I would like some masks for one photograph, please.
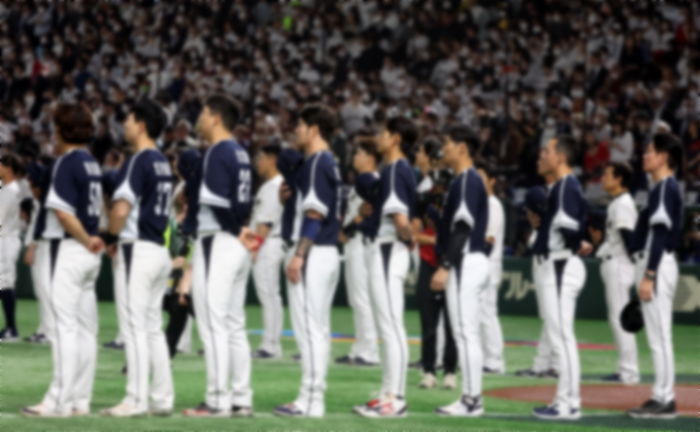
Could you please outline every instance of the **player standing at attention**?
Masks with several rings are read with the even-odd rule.
[[[276,415],[299,417],[321,417],[325,415],[326,376],[330,352],[330,310],[339,275],[339,255],[336,247],[340,225],[340,191],[341,181],[338,168],[328,145],[338,124],[335,113],[325,106],[314,104],[302,108],[295,131],[296,142],[306,157],[295,177],[295,207],[290,246],[286,257],[286,274],[288,282],[288,294],[293,330],[301,355],[302,375],[301,386],[298,396],[293,402],[278,406],[274,410]]]
[[[256,171],[265,180],[256,194],[252,214],[251,229],[262,242],[253,265],[253,275],[257,296],[261,304],[263,315],[263,332],[260,348],[254,353],[254,357],[263,359],[268,358],[278,358],[282,356],[281,337],[284,321],[284,312],[280,290],[280,271],[284,257],[284,246],[281,236],[281,222],[282,206],[279,199],[279,189],[282,183],[283,179],[276,166],[281,149],[278,144],[269,144],[262,147],[255,160]]]
[[[452,404],[436,409],[437,414],[448,416],[473,417],[482,415],[484,411],[482,396],[482,366],[483,358],[479,331],[481,308],[481,292],[487,289],[490,277],[490,264],[487,256],[486,231],[489,218],[488,195],[482,179],[474,167],[473,157],[479,150],[478,137],[467,127],[458,125],[447,128],[442,149],[444,163],[450,167],[456,176],[451,182],[442,213],[438,235],[438,249],[441,253],[440,264],[431,281],[431,288],[436,291],[446,290],[447,304],[462,370],[462,396]]]
[[[54,163],[48,195],[45,204],[47,212],[43,238],[49,240],[49,264],[41,276],[55,321],[51,338],[54,365],[54,376],[49,390],[40,404],[22,409],[25,416],[51,417],[65,417],[89,414],[96,363],[98,326],[95,284],[100,265],[100,253],[105,245],[97,234],[102,205],[101,171],[98,163],[87,150],[87,145],[93,140],[94,130],[92,115],[83,104],[62,104],[57,107],[53,119],[56,130],[56,139],[61,157]]]
[[[115,297],[119,323],[124,340],[127,365],[126,395],[120,404],[102,411],[102,415],[117,417],[143,416],[149,412],[158,415],[169,415],[173,409],[174,396],[169,354],[161,322],[161,308],[171,267],[169,252],[165,246],[164,234],[170,213],[174,178],[167,158],[156,148],[156,142],[167,122],[165,112],[154,102],[145,98],[133,106],[124,123],[124,137],[134,153],[119,172],[110,213],[108,233],[105,237],[108,252],[114,260]]]
[[[535,258],[540,266],[538,279],[541,286],[544,326],[549,334],[552,345],[560,361],[560,375],[555,399],[550,405],[535,408],[532,413],[539,418],[550,420],[574,420],[580,418],[580,361],[574,330],[576,300],[585,283],[587,270],[577,253],[589,254],[592,246],[582,240],[585,231],[586,207],[580,184],[572,172],[570,166],[576,147],[574,139],[565,135],[550,139],[541,149],[538,164],[538,171],[543,177],[552,176],[557,180],[549,191],[547,210],[539,228],[534,251]]]
[[[0,157],[0,179],[1,183],[0,190],[0,293],[6,324],[4,329],[0,331],[0,342],[13,342],[19,339],[15,316],[16,304],[16,295],[15,288],[17,263],[21,247],[21,236],[20,203],[22,199],[18,176],[22,174],[23,170],[20,159],[14,154],[8,153]]]
[[[502,282],[503,260],[503,247],[505,231],[505,215],[503,207],[500,201],[495,195],[494,189],[496,184],[496,179],[491,168],[487,167],[480,167],[478,171],[485,186],[488,196],[489,216],[486,233],[486,240],[490,265],[490,276],[488,288],[481,292],[481,314],[480,331],[483,353],[483,372],[487,374],[505,374],[505,363],[503,354],[504,346],[503,334],[498,315],[498,292]]]
[[[634,230],[638,215],[634,201],[629,191],[633,171],[626,163],[612,162],[605,167],[601,182],[604,189],[612,198],[607,210],[605,240],[595,255],[602,260],[600,268],[601,277],[604,282],[609,321],[618,350],[618,361],[617,372],[602,380],[636,385],[640,380],[637,356],[637,349],[635,335],[627,332],[621,327],[620,314],[630,299],[630,290],[635,282],[634,265],[631,260]]]
[[[205,401],[195,408],[184,410],[184,416],[201,417],[246,417],[252,415],[252,390],[250,386],[251,364],[251,353],[246,331],[244,310],[250,245],[248,225],[251,207],[251,186],[252,174],[248,153],[231,135],[240,118],[239,103],[225,96],[216,95],[208,98],[200,114],[197,124],[198,133],[209,146],[204,156],[198,198],[197,233],[192,272],[192,296],[206,363],[207,380]]]
[[[636,418],[671,419],[676,417],[676,409],[674,389],[675,374],[672,335],[673,300],[678,280],[679,268],[673,252],[680,246],[683,216],[683,200],[674,171],[682,166],[683,152],[680,141],[670,133],[656,134],[646,148],[643,160],[644,171],[648,173],[655,184],[650,194],[647,208],[641,212],[635,230],[635,262],[638,294],[641,301],[646,333],[652,356],[655,374],[655,380],[651,398],[638,408],[627,411],[630,416]]]
[[[370,269],[370,291],[378,332],[383,341],[382,354],[383,377],[379,397],[368,402],[354,407],[355,412],[364,417],[380,418],[403,417],[407,416],[407,404],[405,399],[407,370],[409,361],[407,337],[404,322],[404,282],[409,270],[410,260],[410,249],[413,243],[411,220],[413,216],[416,198],[416,181],[412,166],[407,159],[417,138],[418,132],[412,121],[404,117],[395,117],[388,120],[381,132],[376,136],[377,148],[383,159],[378,188],[373,210],[378,213],[379,221],[377,236],[374,241]],[[358,177],[358,187],[365,190],[376,188],[376,179],[370,175]]]

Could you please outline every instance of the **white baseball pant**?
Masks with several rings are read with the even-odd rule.
[[[544,294],[542,288],[541,275],[544,262],[540,262],[534,257],[532,267],[532,274],[538,310],[538,315],[542,321],[542,325],[535,356],[533,362],[532,370],[537,373],[544,372],[550,370],[559,371],[559,360],[555,351],[549,338],[549,334],[546,329],[547,323],[544,318]]]
[[[140,241],[119,243],[114,272],[115,278],[115,295],[120,331],[124,338],[127,367],[126,395],[123,401],[134,407],[141,413],[150,409],[165,411],[173,409],[174,395],[169,353],[162,327],[162,303],[166,290],[171,267],[171,262],[167,248],[152,242]],[[152,375],[152,382],[149,386],[149,379]]]
[[[40,240],[36,242],[34,254],[34,261],[30,268],[35,296],[37,298],[39,313],[39,325],[36,333],[44,334],[50,341],[53,335],[54,319],[48,297],[47,293],[46,278],[41,276],[46,272],[50,265],[50,252],[49,241],[45,240]]]
[[[251,364],[251,354],[245,326],[245,310],[246,286],[250,260],[248,252],[237,238],[226,231],[208,235],[200,235],[197,240],[194,253],[192,294],[200,338],[204,347],[207,376],[207,381],[205,402],[212,408],[223,410],[230,410],[231,406],[252,407],[252,398],[253,392],[250,386]]]
[[[674,383],[675,379],[674,350],[672,338],[673,300],[677,286],[679,271],[677,262],[674,254],[665,252],[662,257],[656,272],[656,282],[653,297],[651,301],[641,303],[645,329],[654,367],[655,379],[652,391],[652,398],[661,403],[666,404],[675,399]],[[643,259],[638,259],[635,266],[637,285],[641,280],[647,266],[648,256]]]
[[[490,269],[488,288],[481,292],[481,309],[480,332],[483,354],[483,363],[484,367],[501,372],[505,372],[505,367],[503,355],[504,345],[503,335],[498,313],[498,291],[500,287],[502,278],[502,261],[489,261]]]
[[[541,267],[540,282],[542,286],[542,301],[545,324],[553,348],[559,359],[560,364],[557,391],[554,403],[561,409],[580,409],[580,359],[574,329],[575,310],[577,298],[585,283],[586,277],[586,269],[580,257],[574,256],[560,259],[550,256]]]
[[[277,356],[282,356],[281,336],[284,322],[284,312],[280,288],[280,273],[285,255],[282,238],[277,237],[267,237],[259,251],[253,266],[253,275],[257,296],[262,306],[263,320],[263,332],[260,349]]]
[[[330,351],[330,312],[339,277],[339,255],[336,246],[312,246],[308,253],[302,272],[302,279],[297,285],[287,280],[289,304],[292,324],[296,341],[301,355],[302,376],[300,390],[294,404],[308,416],[319,417],[325,415],[325,400],[326,380]],[[285,262],[285,268],[294,256],[296,249],[296,244],[289,248]]]
[[[627,255],[618,255],[603,259],[600,268],[601,277],[604,283],[609,322],[618,351],[618,363],[617,370],[623,383],[636,383],[640,380],[638,365],[636,340],[635,335],[627,332],[621,327],[620,316],[622,311],[630,299],[630,291],[635,281],[635,267]]]
[[[455,341],[457,346],[462,376],[462,395],[472,397],[480,396],[482,391],[482,378],[483,356],[479,329],[480,321],[482,292],[488,289],[489,277],[489,260],[483,253],[470,253],[464,255],[458,268],[451,269],[446,292],[448,311]]]
[[[344,270],[345,282],[349,303],[352,308],[355,332],[355,341],[352,345],[349,356],[353,358],[361,358],[369,362],[379,362],[379,357],[377,336],[370,297],[368,265],[367,248],[361,235],[357,234],[345,244],[345,266]]]
[[[382,353],[382,384],[381,393],[382,397],[388,395],[405,397],[406,389],[406,380],[409,358],[407,337],[404,322],[404,283],[409,270],[410,253],[406,245],[398,241],[382,242],[378,241],[373,245],[372,258],[370,269],[370,290],[375,319],[379,336],[383,340]]]
[[[73,410],[89,411],[96,365],[98,324],[95,285],[100,266],[100,256],[91,253],[84,246],[73,239],[49,240],[49,265],[44,268],[40,279],[45,286],[48,300],[55,324],[52,337],[53,380],[43,400],[49,409],[64,415],[70,414]]]
[[[21,248],[21,241],[19,237],[13,236],[4,237],[0,235],[0,289],[15,289],[16,275],[16,268],[19,255]]]

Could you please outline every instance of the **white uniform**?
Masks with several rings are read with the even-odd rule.
[[[20,208],[20,204],[22,197],[20,186],[18,181],[14,181],[4,185],[0,188],[0,290],[7,289],[15,289],[16,275],[16,268],[21,246],[21,223],[19,215]]]
[[[46,287],[41,284],[41,275],[44,268],[50,264],[41,258],[48,257],[48,242],[40,238],[35,238],[35,233],[42,211],[40,202],[34,199],[32,215],[24,240],[24,245],[28,247],[33,244],[35,245],[33,264],[30,267],[33,289],[38,303],[39,321],[36,333],[44,335],[46,338],[50,338],[53,333],[53,317],[46,294]],[[41,219],[45,219],[42,214]]]
[[[353,312],[353,317],[355,332],[355,341],[352,345],[349,355],[353,359],[360,358],[368,362],[377,363],[379,359],[377,332],[375,326],[369,289],[370,278],[367,270],[369,266],[368,255],[368,245],[364,238],[363,233],[358,230],[350,240],[344,246],[345,262],[345,269],[344,274],[348,300]],[[344,226],[350,225],[358,214],[363,200],[353,187],[350,195],[348,207],[345,217]]]
[[[59,223],[56,214],[57,209],[76,216],[89,234],[96,235],[102,203],[100,167],[92,156],[84,149],[70,151],[59,158],[54,164],[50,188],[45,204],[47,210],[46,225],[43,235],[48,247],[38,250],[37,260],[49,264],[40,266],[40,284],[45,287],[55,325],[51,336],[54,371],[53,380],[43,400],[44,406],[58,415],[68,416],[75,410],[89,412],[96,364],[97,348],[96,340],[98,328],[95,282],[100,268],[100,256],[90,252],[81,244],[67,235]]]
[[[131,205],[131,211],[119,236],[118,253],[114,263],[115,295],[120,331],[124,339],[127,367],[126,395],[123,401],[137,413],[144,413],[149,410],[164,411],[173,410],[174,394],[168,349],[162,329],[162,304],[171,268],[170,256],[164,245],[163,234],[167,226],[172,196],[172,175],[166,158],[156,149],[148,149],[139,152],[132,156],[119,173],[117,186],[113,198],[114,203],[123,199]]]
[[[283,181],[282,176],[278,174],[264,183],[256,194],[252,216],[251,230],[255,232],[258,224],[268,224],[272,227],[260,248],[253,266],[253,275],[257,296],[262,307],[263,317],[263,334],[260,349],[278,357],[282,355],[281,338],[284,321],[284,312],[280,288],[280,271],[284,258],[284,245],[280,235],[281,230],[280,221],[282,210],[282,206],[279,200],[279,188]]]
[[[630,298],[630,290],[634,283],[634,266],[625,247],[624,242],[620,234],[621,229],[633,231],[637,220],[638,214],[633,199],[629,193],[623,193],[612,201],[608,206],[606,223],[605,240],[596,254],[602,261],[600,269],[602,279],[605,285],[606,300],[608,311],[608,318],[618,350],[618,361],[617,372],[620,376],[620,380],[624,383],[630,384],[639,382],[639,373],[635,335],[627,332],[621,327],[620,315]]]
[[[504,344],[503,335],[498,315],[498,292],[502,279],[502,270],[503,246],[505,230],[505,217],[503,207],[499,200],[491,195],[488,200],[489,210],[489,219],[486,234],[487,238],[491,237],[495,238],[489,258],[490,262],[490,277],[488,289],[481,292],[481,322],[480,326],[482,346],[484,357],[484,367],[503,373],[505,369],[503,354]]]

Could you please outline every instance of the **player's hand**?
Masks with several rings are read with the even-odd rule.
[[[288,184],[283,182],[280,186],[279,193],[279,199],[281,203],[285,203],[291,196],[292,195],[292,191]]]
[[[179,294],[178,297],[178,304],[182,306],[187,306],[188,304],[187,298],[185,294]]]
[[[105,246],[103,240],[98,236],[91,236],[88,240],[86,246],[85,244],[86,247],[91,253],[96,254],[100,253],[104,248]]]
[[[372,205],[365,201],[360,205],[359,214],[363,220],[364,219],[372,215],[373,211]]]
[[[438,292],[442,292],[445,290],[449,276],[449,271],[443,267],[439,267],[437,271],[433,275],[430,285],[430,290]]]
[[[37,245],[33,244],[26,249],[24,256],[24,263],[28,266],[29,266],[33,265],[35,258],[35,250],[36,246]]]
[[[582,241],[581,244],[578,254],[582,256],[587,256],[591,254],[593,250],[593,248],[592,244],[586,241]]]
[[[175,258],[174,258],[172,262],[172,268],[175,269],[180,269],[185,267],[186,261],[185,257],[179,256]]]
[[[653,300],[653,295],[654,281],[644,276],[638,287],[638,294],[641,301],[646,302]]]
[[[109,257],[113,259],[117,256],[117,250],[118,252],[117,245],[115,244],[111,244],[113,245],[106,246],[105,249],[106,252]]]
[[[243,245],[248,251],[252,251],[257,249],[258,243],[255,234],[247,227],[243,227],[240,233],[238,238]]]
[[[294,284],[298,284],[301,280],[301,273],[304,263],[304,259],[299,256],[294,256],[288,265],[286,272],[287,278]]]

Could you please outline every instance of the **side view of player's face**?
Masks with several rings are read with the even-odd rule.
[[[370,171],[374,166],[374,160],[372,156],[365,152],[362,148],[358,148],[353,157],[353,167],[357,172],[362,173]]]
[[[274,158],[273,158],[262,152],[258,154],[258,155],[255,161],[255,167],[258,174],[263,177],[267,177],[268,172],[269,174],[271,164],[274,162]]]
[[[204,106],[198,118],[195,128],[199,136],[203,138],[204,140],[209,141],[211,135],[211,131],[213,127],[214,119],[213,115],[207,106]]]
[[[615,190],[619,184],[619,179],[615,178],[613,171],[613,167],[608,166],[605,169],[601,178],[601,184],[604,190],[610,195],[614,189]]]
[[[7,171],[9,171],[9,167],[8,169],[4,164],[0,163],[0,181],[1,179],[4,183],[6,181]]]
[[[378,133],[375,137],[377,146],[377,150],[381,155],[386,154],[390,150],[392,143],[392,135],[387,129],[383,129],[382,131]]]
[[[139,125],[134,117],[133,113],[129,113],[124,121],[124,136],[126,141],[131,144],[134,144],[139,133]]]
[[[442,161],[445,166],[450,167],[454,164],[454,162],[457,158],[458,154],[458,150],[457,145],[451,138],[447,137],[443,140],[442,153]]]
[[[308,144],[311,140],[311,128],[301,119],[297,124],[295,131],[295,142],[299,150],[304,150]]]
[[[552,138],[554,139],[549,140],[545,146],[540,149],[537,165],[538,174],[544,176],[545,176],[551,173],[555,170],[559,163],[559,156],[556,150],[556,139]]]
[[[650,143],[646,148],[643,157],[643,168],[645,172],[651,172],[656,170],[665,164],[667,155],[666,154],[657,152],[653,144]]]

